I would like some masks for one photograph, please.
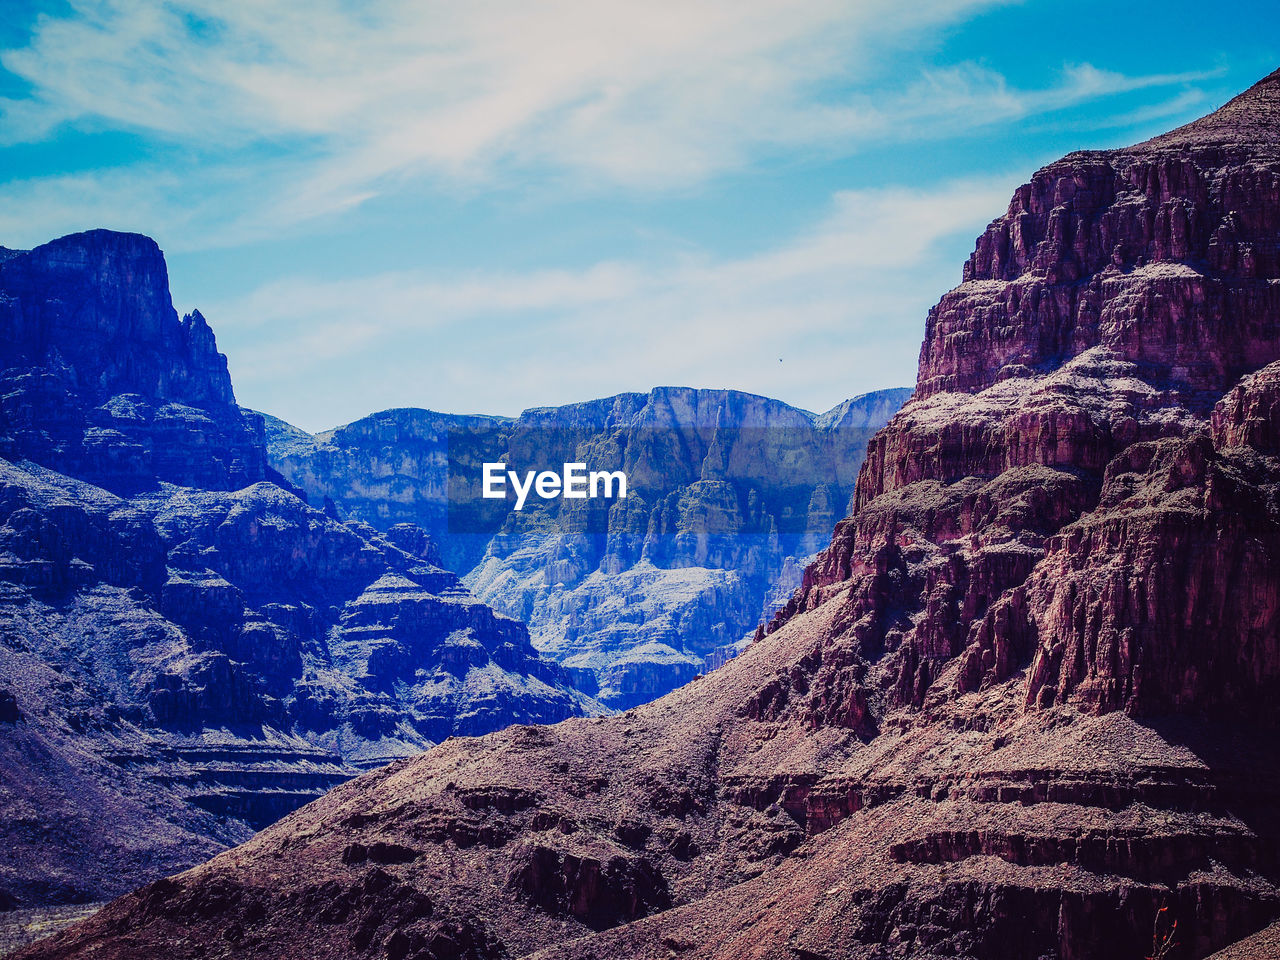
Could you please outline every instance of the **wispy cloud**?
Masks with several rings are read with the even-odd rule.
[[[959,280],[954,241],[966,244],[1005,205],[1018,176],[949,182],[935,188],[848,191],[836,194],[823,221],[772,248],[737,260],[687,255],[664,264],[605,262],[577,271],[484,272],[448,279],[422,272],[399,272],[347,280],[295,276],[207,308],[229,357],[242,400],[315,429],[386,406],[413,405],[510,414],[531,403],[558,403],[667,383],[748,389],[821,410],[864,388],[912,383],[921,317],[938,295]],[[344,383],[339,394],[317,387],[337,377]]]
[[[330,0],[73,0],[71,17],[43,16],[26,46],[0,54],[0,64],[30,85],[30,97],[0,101],[0,139],[34,142],[68,128],[137,130],[181,150],[164,164],[10,184],[10,223],[60,221],[69,188],[82,215],[102,223],[123,207],[130,224],[152,211],[162,225],[188,229],[189,244],[230,243],[345,210],[413,181],[486,184],[529,170],[571,181],[649,189],[692,184],[776,150],[797,147],[848,153],[870,142],[934,136],[1045,112],[1143,87],[1184,84],[1195,74],[1128,77],[1082,65],[1068,66],[1050,89],[1017,90],[992,70],[967,63],[906,78],[896,88],[878,74],[900,46],[1003,0],[651,0],[577,0],[438,2],[391,0],[359,5]]]

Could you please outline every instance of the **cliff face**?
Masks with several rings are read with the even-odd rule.
[[[855,398],[818,417],[773,400],[730,391],[659,388],[647,394],[628,394],[564,407],[529,410],[516,419],[452,416],[417,410],[388,410],[313,439],[275,420],[268,433],[273,465],[316,498],[331,498],[342,511],[379,527],[410,520],[430,530],[447,563],[467,572],[463,579],[482,601],[528,624],[536,647],[571,669],[581,685],[612,707],[625,708],[654,699],[736,652],[738,643],[796,587],[801,564],[821,547],[848,503],[867,438],[906,400],[907,390],[887,391]],[[625,471],[630,486],[627,501],[529,501],[521,512],[478,498],[481,463],[502,460],[515,470],[559,469],[564,462],[587,462],[590,469]]]
[[[4,391],[0,438],[0,798],[0,834],[8,853],[0,870],[0,906],[102,898],[200,860],[365,769],[454,735],[486,733],[512,722],[549,722],[594,709],[561,668],[537,655],[524,628],[472,598],[455,575],[441,568],[430,539],[417,527],[345,524],[312,507],[266,464],[260,419],[240,413],[212,334],[198,313],[180,322],[169,303],[163,258],[149,239],[99,231],[66,238],[0,262],[0,318]]]
[[[348,785],[198,869],[133,894],[26,957],[122,957],[161,944],[171,956],[245,956],[265,945],[276,955],[788,958],[897,956],[1075,960],[1145,956],[1174,919],[1180,955],[1203,958],[1280,916],[1280,791],[1276,696],[1277,498],[1280,488],[1275,396],[1280,337],[1275,250],[1280,249],[1280,72],[1203,121],[1127,150],[1074,155],[1039,172],[980,240],[963,282],[929,316],[917,394],[871,443],[850,515],[767,633],[718,671],[627,715],[455,741]]]
[[[217,352],[213,333],[198,311],[179,320],[169,298],[166,266],[160,250],[150,238],[101,230],[65,237],[28,252],[14,252],[0,263],[0,347],[4,360],[0,414],[0,455],[11,461],[27,459],[124,494],[152,487],[159,481],[219,490],[235,489],[269,477],[259,420],[243,416],[235,405],[225,358]]]
[[[479,486],[480,464],[487,458],[496,459],[504,452],[512,421],[507,418],[443,414],[427,410],[407,408],[384,411],[315,436],[265,414],[267,449],[273,464],[315,502],[331,501],[346,516],[384,530],[398,523],[413,523],[429,533],[447,567],[463,574],[483,558],[493,518],[500,522],[504,509],[468,498],[469,503],[483,512],[468,529],[450,530],[450,463],[466,466]]]
[[[1274,75],[1210,118],[1125,151],[1074,154],[1038,172],[979,240],[960,285],[929,313],[915,397],[869,445],[867,467],[859,477],[855,515],[844,523],[781,619],[821,602],[825,591],[852,578],[858,586],[846,607],[847,637],[870,662],[889,706],[922,704],[929,689],[954,660],[960,668],[947,682],[962,691],[1001,682],[1032,660],[1027,699],[1040,707],[1068,698],[1089,709],[1239,711],[1266,699],[1280,665],[1274,654],[1275,528],[1273,477],[1257,454],[1269,454],[1269,369],[1236,383],[1280,356],[1280,182],[1275,128],[1240,118],[1271,115],[1280,80]],[[1239,597],[1231,585],[1244,583],[1254,598]],[[979,499],[958,501],[962,489]]]

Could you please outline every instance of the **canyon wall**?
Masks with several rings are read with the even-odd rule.
[[[560,667],[536,654],[522,625],[480,603],[440,564],[427,534],[407,524],[381,530],[341,521],[312,506],[267,464],[262,420],[237,408],[224,358],[199,313],[180,320],[170,303],[163,257],[153,241],[141,236],[95,231],[63,238],[29,252],[6,251],[0,267],[0,704],[0,831],[9,853],[0,867],[0,906],[98,899],[199,861],[371,766],[411,754],[454,734],[482,734],[514,722],[549,722],[599,709]]]
[[[527,410],[516,419],[449,415],[410,409],[385,411],[314,437],[267,417],[271,463],[318,502],[329,501],[343,514],[384,529],[395,522],[414,522],[430,532],[446,564],[459,571],[478,598],[528,625],[536,648],[571,670],[581,688],[620,710],[654,699],[734,655],[762,619],[768,619],[798,583],[803,564],[826,543],[836,520],[846,512],[867,440],[899,407],[910,391],[887,390],[854,398],[819,416],[773,400],[733,391],[665,387],[567,406]],[[629,479],[627,500],[543,501],[532,495],[521,511],[480,497],[481,466],[499,460],[521,474],[530,469],[560,470],[565,462],[585,462],[591,470],[623,470]]]

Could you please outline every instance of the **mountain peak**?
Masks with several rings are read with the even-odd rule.
[[[5,397],[5,416],[0,424],[0,456],[28,460],[118,492],[135,492],[160,480],[210,489],[232,489],[265,477],[265,456],[253,431],[236,410],[226,359],[218,350],[212,330],[197,311],[180,321],[172,304],[164,255],[154,240],[143,235],[98,229],[64,236],[25,252],[7,251],[0,258],[0,348],[6,360],[0,390]]]
[[[1255,151],[1261,147],[1271,152],[1280,151],[1280,69],[1277,69],[1215,111],[1197,120],[1140,144],[1159,148],[1235,146],[1247,145]]]

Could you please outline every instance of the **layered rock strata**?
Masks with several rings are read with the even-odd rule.
[[[268,441],[274,466],[319,502],[327,497],[343,513],[382,528],[407,520],[425,527],[477,597],[527,624],[538,649],[571,669],[582,687],[619,710],[651,700],[730,657],[797,585],[804,562],[826,543],[835,520],[846,511],[867,439],[905,400],[908,390],[891,390],[853,398],[820,417],[769,399],[731,391],[661,388],[579,404],[529,410],[516,419],[454,416],[418,410],[387,410],[314,438],[268,417]],[[481,463],[503,461],[513,469],[561,469],[564,462],[585,462],[591,469],[624,471],[630,483],[626,502],[528,501],[521,512],[479,497]]]

